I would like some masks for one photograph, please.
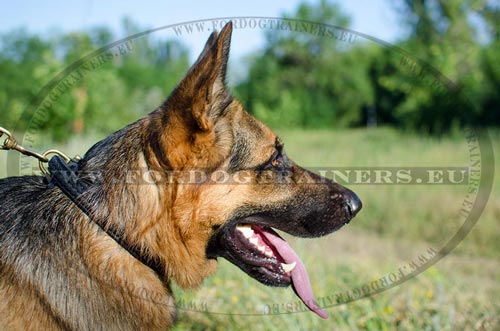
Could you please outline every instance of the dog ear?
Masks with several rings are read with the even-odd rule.
[[[219,34],[215,31],[210,35],[202,52],[197,60],[189,70],[184,78],[172,93],[167,102],[166,108],[177,113],[191,129],[202,131],[208,131],[212,129],[214,124],[214,119],[227,105],[231,98],[225,87],[226,72],[229,53],[232,30],[232,22],[228,22],[224,27]]]

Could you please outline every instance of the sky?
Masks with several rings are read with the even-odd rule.
[[[206,18],[237,16],[260,16],[279,17],[283,12],[292,13],[302,0],[272,0],[226,1],[220,0],[200,1],[188,0],[178,1],[154,0],[150,1],[110,0],[103,1],[91,0],[49,0],[45,1],[25,0],[13,1],[3,0],[0,5],[0,35],[21,27],[26,28],[29,32],[45,35],[56,32],[66,32],[79,31],[98,26],[107,26],[117,32],[121,30],[122,18],[129,17],[142,28],[147,29]],[[340,6],[352,19],[351,29],[393,43],[403,33],[394,8],[394,0],[365,1],[357,0],[339,0]],[[263,44],[263,33],[235,32],[233,36],[232,55],[238,57],[256,49]],[[193,55],[198,53],[210,33],[206,32],[181,35],[180,39],[190,48]],[[318,0],[306,0],[306,2],[313,3]]]

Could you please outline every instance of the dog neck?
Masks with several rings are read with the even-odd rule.
[[[47,186],[52,188],[56,186],[84,213],[89,217],[89,220],[97,224],[100,228],[104,232],[136,259],[157,273],[161,278],[165,273],[164,265],[158,257],[143,254],[136,245],[131,245],[112,227],[106,225],[106,221],[96,216],[100,213],[96,212],[97,206],[90,204],[84,195],[91,183],[80,180],[78,176],[79,163],[73,160],[67,163],[59,156],[56,156],[49,161],[49,170],[51,175],[51,179]]]

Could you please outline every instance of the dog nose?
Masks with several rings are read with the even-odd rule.
[[[352,219],[362,208],[362,203],[358,196],[353,192],[349,190],[346,194],[345,199],[345,201],[346,205]]]

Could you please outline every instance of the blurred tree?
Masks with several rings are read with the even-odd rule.
[[[340,9],[338,5],[322,0],[316,4],[302,3],[293,15],[284,15],[285,20],[291,18],[290,29],[272,29],[266,33],[266,44],[262,53],[254,55],[248,77],[237,88],[237,92],[252,113],[274,127],[286,126],[314,127],[359,125],[363,117],[363,110],[372,100],[372,92],[367,73],[367,66],[363,47],[354,47],[346,42],[338,40],[343,31],[332,26],[349,26],[349,18]]]
[[[0,83],[0,117],[3,126],[13,127],[17,119],[21,114],[24,109],[36,95],[39,89],[45,82],[47,75],[55,75],[58,65],[53,49],[52,43],[30,34],[24,30],[17,30],[0,37],[0,72],[1,76]]]
[[[500,67],[497,63],[500,52],[500,5],[488,0],[397,0],[397,10],[408,32],[395,46],[407,51],[407,55],[363,40],[335,26],[348,27],[350,20],[336,3],[320,0],[315,3],[304,2],[293,12],[266,30],[264,48],[249,57],[249,74],[236,87],[236,93],[252,113],[274,127],[349,127],[373,123],[386,124],[433,133],[443,133],[466,124],[500,125]],[[47,131],[56,139],[64,139],[71,135],[92,131],[108,133],[138,118],[156,107],[186,72],[189,64],[188,49],[178,40],[162,40],[149,34],[130,40],[128,52],[111,58],[86,73],[58,95],[45,116],[38,119],[37,128]],[[85,32],[73,32],[44,39],[20,29],[0,36],[0,124],[9,127],[27,127],[32,117],[20,117],[24,110],[40,101],[36,97],[41,88],[66,67],[83,64],[78,62],[82,57],[118,39],[112,31],[104,27],[97,27]],[[123,21],[123,35],[129,36],[144,30],[126,17]]]
[[[488,42],[484,48],[482,54],[481,68],[484,73],[484,80],[481,85],[481,98],[482,104],[481,125],[500,125],[500,68],[499,64],[500,48],[500,4],[488,3],[478,10],[484,19],[485,23],[485,32]]]
[[[500,7],[487,0],[399,0],[397,9],[408,34],[394,46],[407,51],[406,55],[393,49],[380,47],[369,43],[358,42],[353,45],[317,33],[299,32],[295,29],[270,29],[266,34],[266,44],[262,52],[254,54],[250,59],[250,71],[248,77],[237,87],[237,92],[252,112],[274,126],[297,126],[306,127],[339,126],[348,127],[370,122],[395,125],[404,128],[439,134],[464,125],[500,125],[500,112],[496,111],[500,103],[498,95],[500,76],[496,58],[500,52],[498,33]],[[318,0],[315,4],[302,3],[293,14],[282,17],[344,26],[348,26],[349,20],[336,4]],[[368,119],[368,113],[377,119]]]
[[[408,38],[398,45],[423,61],[417,64],[418,69],[393,71],[391,67],[397,66],[401,59],[391,59],[395,53],[389,55],[387,67],[377,73],[379,78],[374,82],[379,90],[386,94],[392,94],[401,96],[385,106],[391,108],[395,122],[405,127],[433,133],[443,133],[453,128],[468,124],[477,125],[481,120],[484,95],[485,72],[481,66],[482,49],[484,48],[480,41],[480,29],[472,18],[485,6],[486,1],[438,0],[405,0],[399,2],[400,16],[408,28]],[[432,78],[432,69],[428,65],[438,69],[446,77]],[[456,87],[447,87],[438,81],[445,82],[448,77]],[[422,68],[428,78],[420,74]],[[407,85],[411,81],[411,88]]]
[[[62,140],[71,135],[92,131],[99,133],[108,133],[135,120],[158,106],[186,71],[189,63],[188,51],[182,43],[176,40],[160,40],[148,35],[133,40],[130,51],[109,61],[99,62],[97,67],[89,70],[89,62],[77,62],[86,55],[111,42],[116,38],[108,28],[101,27],[85,32],[75,32],[55,36],[47,40],[29,34],[21,29],[2,36],[0,40],[0,72],[2,76],[0,83],[0,125],[13,128],[20,119],[19,128],[27,128],[33,114],[27,114],[24,110],[34,108],[37,95],[41,88],[63,69],[73,65],[75,70],[81,69],[84,74],[73,81],[70,87],[64,85],[62,91],[47,110],[46,116],[40,116],[37,120],[37,129],[48,132],[55,140]],[[126,34],[141,31],[131,20],[125,19],[122,27]]]

